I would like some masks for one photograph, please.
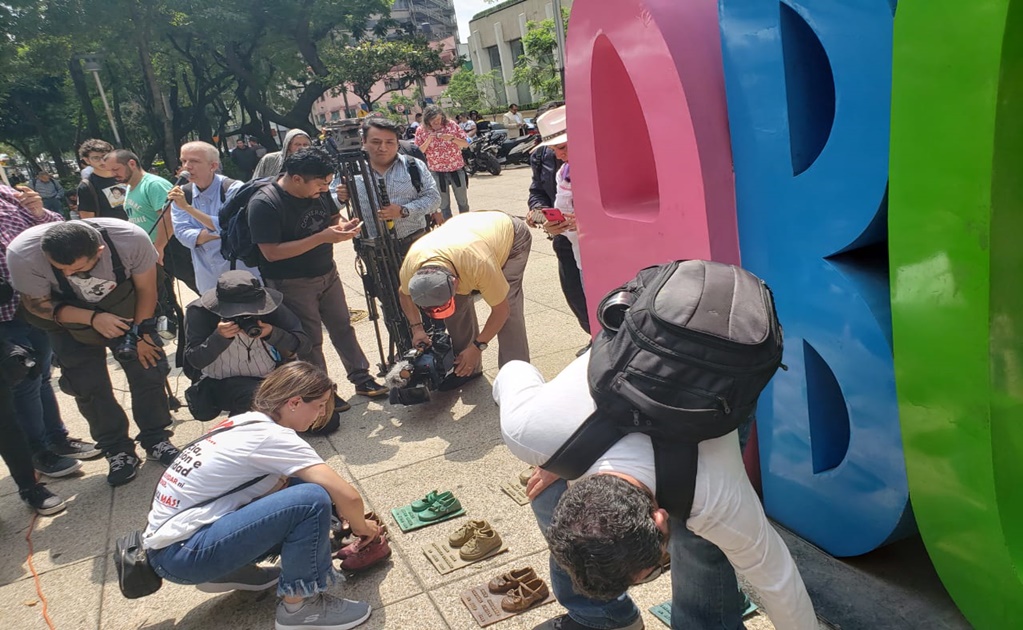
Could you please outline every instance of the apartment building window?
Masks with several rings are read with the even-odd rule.
[[[451,79],[451,75],[435,75],[436,81],[438,86],[445,86],[449,84]]]
[[[491,69],[498,69],[498,75],[494,81],[494,95],[498,104],[503,105],[507,105],[507,99],[502,81],[503,73],[499,50],[497,46],[490,46],[485,49],[487,55],[488,55]]]

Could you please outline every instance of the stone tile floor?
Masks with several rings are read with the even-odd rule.
[[[496,347],[485,353],[486,376],[458,392],[438,395],[429,404],[401,408],[355,396],[339,431],[328,438],[310,439],[323,458],[361,491],[370,509],[389,515],[390,508],[406,504],[434,488],[455,490],[469,516],[404,535],[391,522],[393,557],[387,565],[349,580],[335,592],[372,603],[375,612],[363,628],[440,630],[476,628],[458,593],[510,568],[531,565],[546,579],[548,571],[546,548],[528,507],[519,506],[498,489],[502,482],[515,479],[523,466],[504,447],[498,431],[498,410],[490,397],[490,384],[496,373]],[[5,467],[0,473],[0,537],[6,557],[0,564],[0,601],[6,602],[0,627],[18,630],[44,629],[42,593],[55,628],[62,630],[193,629],[270,629],[276,601],[273,592],[205,595],[194,588],[169,584],[148,598],[130,601],[120,596],[110,555],[116,537],[144,524],[151,494],[163,468],[146,464],[135,482],[114,490],[105,483],[106,460],[86,462],[80,475],[48,482],[52,490],[71,500],[65,513],[36,520],[20,500]],[[548,378],[558,373],[587,341],[561,296],[555,258],[547,240],[537,231],[524,285],[533,361]],[[511,547],[508,552],[442,577],[429,563],[420,547],[453,531],[468,517],[486,517]],[[513,167],[499,176],[481,175],[471,179],[470,198],[472,209],[498,209],[520,216],[525,214],[529,168]],[[350,244],[336,247],[336,258],[352,310],[366,308]],[[648,628],[665,627],[645,610],[670,598],[670,579],[664,578],[632,590]],[[501,630],[526,629],[564,611],[555,603],[493,626]],[[195,421],[183,410],[176,413],[174,442],[182,445],[213,426]],[[63,418],[74,436],[88,437],[87,427],[71,398],[58,392]],[[372,322],[364,320],[355,325],[360,341],[372,364],[378,361]],[[344,396],[354,395],[333,349],[325,349],[329,368]],[[111,360],[112,375],[126,409],[130,406],[123,375]],[[28,565],[29,549],[25,536],[31,531],[32,563],[41,581],[38,592]],[[763,614],[746,621],[750,630],[773,628]],[[171,381],[181,399],[188,381],[175,370]],[[486,316],[486,305],[479,305],[481,323]]]

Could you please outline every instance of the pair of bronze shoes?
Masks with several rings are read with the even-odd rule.
[[[488,584],[488,590],[492,593],[497,594],[506,593],[501,602],[501,608],[507,612],[516,613],[524,611],[548,598],[549,592],[547,585],[542,579],[538,577],[531,567],[514,569],[491,580]]]
[[[459,556],[464,560],[469,562],[481,559],[501,547],[503,542],[499,534],[484,520],[470,520],[448,537],[449,545],[454,548],[459,548]]]

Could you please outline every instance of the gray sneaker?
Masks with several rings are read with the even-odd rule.
[[[301,608],[292,614],[287,611],[283,601],[277,605],[275,630],[348,630],[361,624],[370,617],[372,609],[368,603],[338,598],[322,593],[310,598],[306,599]]]
[[[197,590],[207,593],[219,593],[237,590],[248,591],[261,591],[272,587],[277,584],[281,571],[280,567],[276,566],[263,567],[255,565],[246,565],[230,573],[212,581],[196,585]]]

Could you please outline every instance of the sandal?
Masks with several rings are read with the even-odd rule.
[[[419,520],[426,522],[438,520],[449,514],[459,511],[462,507],[459,501],[450,492],[446,492],[447,498],[441,497],[429,507],[418,513]]]
[[[508,592],[501,600],[501,608],[507,612],[515,613],[524,611],[536,604],[545,600],[549,595],[548,587],[544,581],[537,577],[535,579],[522,583],[517,587]]]
[[[433,490],[423,497],[422,499],[412,502],[410,506],[413,512],[421,512],[431,507],[436,502],[446,497],[452,496],[450,492],[441,493],[436,490]]]
[[[490,592],[496,594],[506,593],[511,590],[518,587],[522,582],[529,582],[538,577],[530,566],[525,568],[515,569],[494,578],[488,583],[487,587]]]

